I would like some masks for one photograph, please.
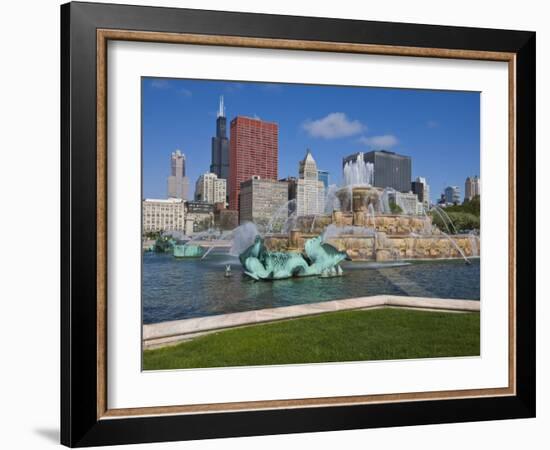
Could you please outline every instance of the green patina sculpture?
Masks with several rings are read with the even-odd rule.
[[[175,244],[173,247],[173,256],[177,258],[194,258],[203,256],[205,252],[204,248],[198,245],[188,244]]]
[[[256,236],[254,243],[238,256],[245,270],[245,274],[256,280],[268,280],[289,278],[295,276],[311,276],[315,275],[325,277],[342,275],[342,270],[338,263],[350,259],[346,252],[339,251],[331,245],[323,242],[320,236],[307,240],[305,244],[305,255],[297,252],[270,252],[265,246],[263,240],[260,236]]]
[[[172,237],[168,236],[159,236],[155,242],[154,247],[153,245],[153,250],[158,253],[163,253],[167,252],[172,251],[176,242]]]

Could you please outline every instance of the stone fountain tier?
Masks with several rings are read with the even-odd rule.
[[[341,235],[327,239],[326,241],[340,251],[345,251],[352,260],[359,261],[376,261],[381,262],[405,259],[446,259],[462,257],[458,250],[445,235],[423,235],[397,234],[389,235],[383,232],[379,232],[374,235]],[[297,230],[287,234],[272,235],[265,238],[265,246],[272,251],[303,251],[305,241],[315,234],[303,234]],[[453,240],[467,257],[474,257],[479,256],[480,241],[478,236],[460,235],[453,235]]]
[[[372,210],[378,213],[381,211],[381,198],[383,193],[383,189],[370,186],[347,186],[339,189],[336,194],[340,204],[340,210],[344,212],[368,211],[370,206],[372,206]]]
[[[400,215],[373,215],[366,210],[352,212],[333,211],[332,214],[312,216],[301,216],[296,219],[293,229],[306,234],[321,234],[330,225],[334,225],[341,228],[350,227],[365,227],[370,228],[378,232],[383,232],[389,235],[400,235],[413,233],[418,234],[440,234],[439,229],[432,229],[432,222],[430,217],[426,216]]]
[[[341,188],[335,193],[340,207],[330,214],[310,216],[301,216],[294,219],[291,231],[283,234],[270,234],[265,237],[265,244],[268,249],[274,251],[294,251],[303,252],[305,241],[317,235],[323,234],[325,242],[330,244],[340,251],[345,251],[352,260],[389,261],[407,259],[436,259],[463,258],[479,256],[480,241],[478,236],[470,235],[460,235],[448,236],[432,225],[432,219],[426,215],[388,214],[388,205],[383,203],[388,201],[383,189],[365,185],[355,185]]]

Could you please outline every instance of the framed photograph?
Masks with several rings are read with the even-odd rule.
[[[61,442],[70,447],[535,417],[535,33],[531,32],[70,2],[61,7],[62,215]]]

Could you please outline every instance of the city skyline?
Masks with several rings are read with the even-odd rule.
[[[298,164],[307,148],[311,148],[319,169],[330,172],[330,184],[341,184],[341,159],[353,153],[385,149],[409,156],[413,160],[411,182],[419,176],[425,177],[431,187],[431,200],[436,201],[439,194],[449,185],[462,185],[466,177],[479,174],[479,93],[466,92],[428,91],[402,89],[299,85],[143,78],[142,83],[143,91],[143,197],[148,198],[166,198],[165,182],[169,167],[168,162],[170,153],[179,148],[186,157],[186,175],[191,179],[189,197],[193,199],[195,182],[200,175],[210,171],[212,138],[216,135],[216,122],[220,95],[225,96],[226,120],[231,121],[237,116],[257,117],[279,124],[279,151],[278,178],[298,175]]]

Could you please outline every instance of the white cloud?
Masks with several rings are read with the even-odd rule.
[[[151,82],[151,86],[154,88],[161,89],[165,89],[169,87],[170,85],[169,81],[165,79],[153,79]]]
[[[179,88],[175,85],[172,84],[169,80],[160,78],[156,78],[151,80],[150,84],[152,88],[162,90],[170,89],[179,94],[185,97],[192,97],[192,91],[183,87]]]
[[[327,139],[331,139],[351,136],[366,131],[367,127],[358,120],[349,120],[345,114],[340,112],[329,113],[326,117],[316,120],[308,120],[301,126],[313,137],[317,137]]]
[[[398,144],[398,139],[393,135],[380,135],[376,136],[367,137],[363,136],[357,140],[363,144],[371,147],[375,147],[383,149],[387,149],[392,147]]]
[[[233,93],[241,90],[245,88],[245,84],[244,83],[236,82],[231,82],[231,83],[225,86],[225,91],[228,93]]]

